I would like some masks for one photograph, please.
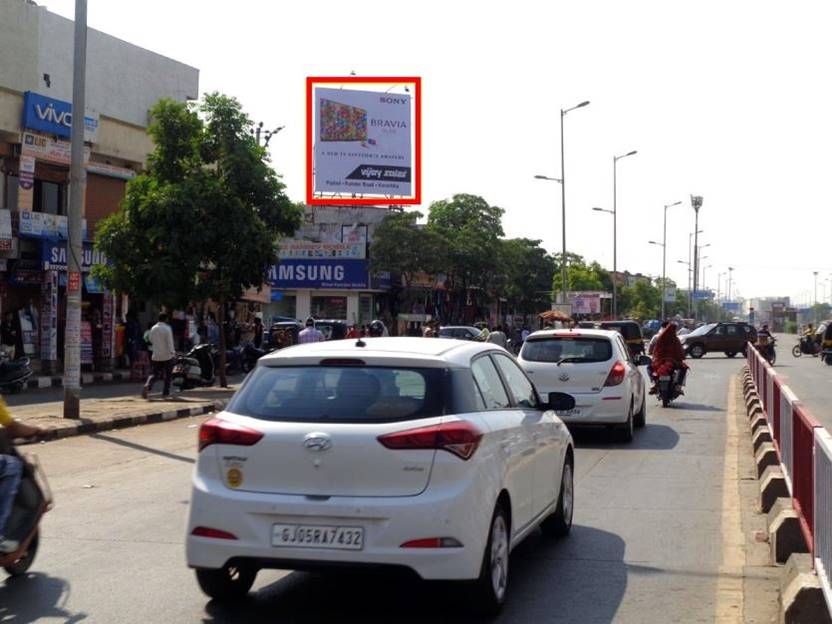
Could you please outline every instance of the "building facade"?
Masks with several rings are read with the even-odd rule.
[[[4,317],[9,313],[20,328],[19,349],[46,370],[58,368],[62,357],[66,271],[67,206],[69,195],[69,175],[74,23],[27,0],[5,0],[0,6],[0,310]],[[105,362],[113,357],[116,303],[113,297],[89,276],[92,265],[107,261],[93,250],[96,223],[117,210],[127,182],[142,169],[153,144],[146,132],[150,108],[162,97],[183,101],[198,97],[198,70],[90,28],[87,46],[85,133],[85,157],[87,178],[84,215],[82,363]]]

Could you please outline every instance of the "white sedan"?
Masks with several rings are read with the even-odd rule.
[[[215,599],[236,599],[247,594],[260,568],[299,569],[353,566],[385,566],[408,569],[424,579],[470,580],[477,596],[472,604],[485,611],[497,611],[505,600],[511,549],[538,526],[551,536],[567,535],[572,524],[574,450],[571,436],[552,408],[567,409],[575,404],[569,395],[555,394],[543,401],[515,359],[493,344],[443,339],[403,338],[370,338],[298,345],[262,358],[224,412],[202,424],[194,476],[186,542],[187,561],[204,592]]]
[[[530,335],[517,358],[534,383],[540,393],[559,392],[570,393],[575,399],[575,408],[557,413],[566,423],[581,425],[608,425],[618,428],[624,441],[632,441],[635,427],[644,427],[646,420],[646,403],[645,378],[637,366],[650,362],[648,357],[634,358],[618,331],[582,329],[571,329],[538,331]]]

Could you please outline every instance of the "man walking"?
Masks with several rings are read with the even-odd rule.
[[[156,380],[161,377],[164,383],[162,398],[169,398],[170,394],[171,376],[175,355],[173,332],[168,322],[168,315],[163,312],[158,315],[158,322],[149,330],[149,339],[152,351],[151,363],[152,367],[152,373],[148,379],[142,391],[142,397],[146,400]]]
[[[305,329],[300,332],[298,336],[298,344],[303,344],[307,343],[320,342],[325,340],[324,334],[314,326],[314,319],[310,317],[305,321]]]

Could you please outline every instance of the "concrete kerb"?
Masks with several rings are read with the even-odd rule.
[[[203,405],[162,412],[129,416],[121,416],[115,415],[110,418],[94,421],[81,419],[72,426],[46,430],[44,434],[34,439],[17,441],[18,444],[29,444],[54,440],[146,424],[150,424],[168,421],[176,419],[206,414],[224,409],[229,401],[225,399],[219,399]]]
[[[769,442],[764,442],[760,447],[755,454],[755,462],[757,469],[757,477],[761,478],[766,469],[771,466],[779,466],[779,459],[775,448],[773,444]]]
[[[767,519],[769,534],[769,540],[772,561],[783,565],[794,553],[808,553],[808,548],[801,529],[798,515],[793,506],[792,499],[787,496],[777,498],[767,513]]]
[[[781,579],[780,595],[781,605],[780,622],[784,624],[832,624],[832,620],[823,595],[819,580],[813,570],[811,557],[807,554],[794,554],[789,557]]]
[[[771,433],[769,428],[767,425],[758,428],[752,435],[752,444],[753,450],[756,454],[763,442],[773,442]]]
[[[768,466],[759,481],[760,491],[760,508],[763,513],[768,514],[775,505],[778,500],[782,500],[791,503],[790,495],[785,477],[780,466]],[[771,527],[771,518],[769,524]]]
[[[768,422],[765,416],[761,414],[756,414],[751,417],[749,425],[751,432],[753,438],[757,431],[763,427],[768,427]]]

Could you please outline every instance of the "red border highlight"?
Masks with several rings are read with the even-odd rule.
[[[328,76],[326,77],[306,77],[306,204],[311,205],[368,205],[372,206],[397,205],[421,205],[421,122],[421,77],[390,77]],[[337,198],[314,197],[313,186],[313,85],[321,83],[330,84],[360,83],[367,84],[410,84],[414,85],[415,117],[414,183],[415,194],[411,197],[389,198],[383,196],[358,198],[345,197]]]

